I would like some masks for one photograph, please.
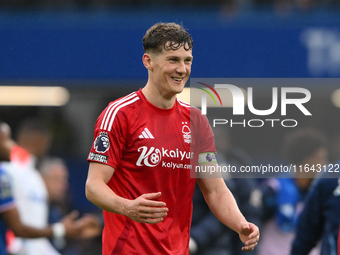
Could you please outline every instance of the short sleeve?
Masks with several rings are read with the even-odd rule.
[[[199,154],[209,152],[216,152],[216,149],[214,139],[214,135],[212,131],[211,127],[207,118],[205,115],[202,115],[200,110],[194,107],[191,107],[190,112],[190,118],[191,126],[193,127],[194,131],[195,141],[194,148],[191,149],[193,149],[199,153]]]
[[[211,127],[207,118],[205,115],[201,115],[201,128],[202,132],[199,132],[200,149],[199,153],[210,152],[216,152],[216,149],[214,139],[214,135],[212,131]]]
[[[88,162],[97,162],[105,164],[115,168],[119,165],[123,150],[125,149],[127,128],[127,122],[125,114],[119,111],[112,122],[106,123],[105,118],[107,112],[109,108],[109,105],[101,114],[98,118],[95,125],[94,135],[94,139],[88,158]]]

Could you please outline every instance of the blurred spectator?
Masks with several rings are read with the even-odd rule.
[[[33,228],[23,224],[19,217],[19,213],[15,204],[12,191],[10,180],[6,173],[2,168],[3,164],[0,164],[0,212],[1,216],[0,221],[0,255],[7,255],[7,250],[6,245],[12,243],[11,235],[6,235],[7,226],[13,231],[15,235],[28,238],[47,237],[54,235],[55,237],[63,235],[70,237],[81,236],[83,227],[89,223],[83,220],[73,221],[78,214],[72,213],[65,217],[61,222],[48,227],[43,225],[39,228]],[[10,137],[10,129],[7,124],[0,122],[0,157],[1,161],[9,161],[11,156],[11,155],[17,146]],[[50,246],[46,246],[43,254],[54,254],[53,250],[48,249]]]
[[[70,197],[68,191],[69,184],[68,179],[69,174],[66,163],[60,158],[53,158],[49,157],[42,160],[39,170],[43,178],[47,188],[49,199],[49,223],[54,223],[58,221],[71,211],[72,206]],[[96,254],[101,252],[101,241],[97,242],[91,238],[98,237],[99,240],[102,229],[102,220],[95,216],[89,214],[85,216],[93,221],[91,227],[88,227],[86,231],[86,243],[80,240],[74,241],[68,243],[60,242],[60,239],[52,240],[52,244],[61,252],[65,255],[69,254],[74,255]],[[97,249],[94,251],[92,250],[91,253],[87,253],[90,246],[97,246],[90,249]]]
[[[53,211],[56,211],[57,214],[62,215],[66,213],[69,209],[67,208],[69,200],[68,191],[68,185],[69,187],[68,178],[69,176],[67,167],[65,162],[60,158],[54,158],[48,157],[41,162],[39,170],[42,176],[47,188],[49,199],[50,204],[50,208],[55,208],[55,210],[51,210],[50,215],[53,219]]]
[[[328,178],[331,173],[324,173],[313,185],[306,199],[305,206],[298,220],[295,239],[292,246],[291,255],[307,255],[312,248],[316,246],[317,242],[321,239],[322,243],[321,251],[318,255],[326,255],[339,254],[340,251],[338,247],[339,243],[337,244],[339,236],[340,212],[340,178]],[[336,163],[340,165],[340,161]]]
[[[20,217],[23,222],[28,225],[39,228],[46,226],[48,222],[49,206],[49,196],[47,188],[42,177],[37,168],[50,147],[52,139],[52,135],[40,120],[35,118],[24,121],[17,131],[17,141],[19,146],[15,146],[12,150],[11,157],[11,162],[4,164],[5,171],[11,176],[15,199],[17,203]],[[44,238],[37,240],[27,240],[17,239],[16,243],[21,244],[27,255],[46,255],[59,254],[59,252],[53,247],[48,239]],[[86,237],[87,233],[93,228],[95,218],[87,216],[81,218],[88,223],[86,231],[83,230],[82,237]],[[57,238],[59,246],[64,242],[63,238]]]
[[[44,122],[37,118],[30,118],[23,121],[20,125],[17,132],[16,136],[16,140],[19,146],[26,150],[26,151],[33,156],[35,165],[33,165],[37,167],[42,159],[48,152],[51,146],[52,141],[53,137],[52,134],[47,127]]]
[[[193,198],[193,213],[191,231],[191,247],[191,254],[202,255],[235,255],[244,254],[241,250],[242,245],[237,234],[221,223],[217,219],[209,209],[197,184],[196,185]],[[261,209],[259,201],[256,197],[261,196],[256,188],[257,184],[254,179],[244,178],[232,178],[232,175],[223,175],[223,177],[228,187],[233,194],[241,211],[247,219],[260,227],[260,217]],[[240,166],[252,165],[252,159],[242,150],[235,148],[231,145],[230,137],[227,129],[223,127],[215,127],[213,130],[215,137],[217,152],[217,161],[220,166],[228,165],[235,166],[239,169]],[[257,248],[252,251],[246,253],[252,255],[257,254]]]
[[[47,145],[47,143],[40,136],[33,134],[30,137],[25,126],[20,131],[18,137],[19,146],[13,147],[11,154],[11,162],[4,164],[5,171],[11,176],[15,200],[16,200],[20,217],[22,222],[33,227],[40,228],[46,227],[48,222],[48,196],[45,184],[35,166],[36,164],[36,158],[33,153],[41,154]],[[17,238],[15,244],[9,249],[16,249],[12,252],[17,254],[17,244],[21,244],[19,250],[24,249],[27,254],[42,255],[47,252],[51,254],[59,254],[51,245],[48,239],[44,238],[35,240],[21,239]]]
[[[285,157],[289,162],[296,166],[297,171],[294,176],[281,176],[281,178],[264,180],[263,188],[263,219],[265,223],[262,230],[262,239],[259,245],[259,250],[260,254],[275,255],[288,255],[290,251],[290,246],[295,234],[296,220],[303,207],[304,198],[317,171],[304,171],[305,166],[311,169],[319,164],[320,166],[327,165],[328,159],[327,139],[323,134],[316,130],[308,128],[302,128],[291,133],[283,140],[283,153]],[[317,254],[316,249],[313,254]]]

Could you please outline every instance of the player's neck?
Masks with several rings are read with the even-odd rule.
[[[145,87],[142,90],[142,92],[148,101],[155,106],[162,109],[170,109],[174,106],[176,98],[176,95],[170,95],[170,96],[165,93],[161,93],[163,92],[159,90],[148,83],[147,83]]]

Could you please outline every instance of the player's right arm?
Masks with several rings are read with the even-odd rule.
[[[107,184],[116,170],[112,167],[101,163],[91,162],[89,168],[86,184],[86,196],[88,200],[100,208],[109,212],[120,214],[128,217],[138,222],[153,224],[163,221],[163,219],[167,214],[168,209],[165,203],[160,201],[156,201],[154,200],[161,196],[161,192],[144,194],[133,200],[126,199],[114,193]]]

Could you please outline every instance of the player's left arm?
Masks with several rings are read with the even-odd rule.
[[[239,234],[241,241],[246,245],[241,249],[244,251],[250,251],[254,249],[258,242],[260,236],[258,227],[254,224],[247,221],[240,211],[234,198],[234,197],[224,182],[223,178],[198,178],[197,181],[203,194],[206,201],[209,207],[216,217],[224,224]],[[217,167],[217,163],[208,163],[204,164],[200,164],[200,166],[204,166]]]

